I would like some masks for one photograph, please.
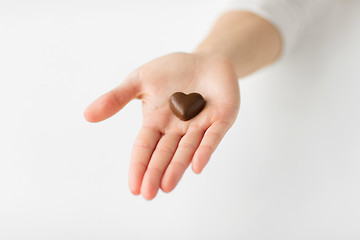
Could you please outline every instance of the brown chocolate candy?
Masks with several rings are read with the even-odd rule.
[[[191,93],[187,95],[181,92],[175,92],[170,98],[170,102],[169,100],[170,107],[174,114],[180,119],[184,121],[190,120],[191,119],[197,115],[204,107],[206,103],[205,99],[198,93]]]

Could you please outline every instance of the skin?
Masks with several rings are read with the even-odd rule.
[[[238,11],[226,13],[220,17],[207,37],[193,53],[173,53],[156,59],[140,67],[130,74],[119,86],[98,98],[85,110],[84,117],[91,122],[97,122],[102,121],[114,115],[133,99],[138,99],[142,100],[143,123],[133,146],[130,163],[129,176],[129,189],[135,196],[140,194],[149,201],[155,197],[159,189],[167,193],[174,189],[191,163],[193,172],[199,174],[203,170],[215,150],[226,133],[236,120],[240,105],[240,96],[238,78],[244,77],[261,68],[275,61],[281,54],[282,43],[280,34],[275,27],[265,20],[251,13]],[[180,121],[171,111],[169,105],[169,98],[173,93],[179,91],[187,93],[197,92],[203,95],[207,102],[206,107],[195,117],[188,121]]]

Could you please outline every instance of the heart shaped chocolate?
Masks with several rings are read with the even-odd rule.
[[[191,119],[201,112],[201,111],[204,107],[206,103],[205,99],[198,93],[191,93],[187,95],[185,93],[179,92],[175,92],[170,98],[170,102],[169,100],[170,107],[174,114],[180,119],[184,121],[186,121]]]

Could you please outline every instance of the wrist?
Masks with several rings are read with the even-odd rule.
[[[236,71],[236,67],[234,59],[227,55],[218,51],[213,51],[200,48],[196,48],[192,53],[199,61],[200,62],[210,62],[222,65],[222,66],[226,66],[227,71],[231,71],[237,78],[239,78],[237,73]]]
[[[235,68],[235,62],[230,55],[227,54],[222,52],[216,51],[216,49],[211,49],[201,48],[197,47],[192,53],[194,55],[199,58],[204,59],[211,59],[226,62],[231,65]]]

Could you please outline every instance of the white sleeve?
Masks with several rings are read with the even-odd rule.
[[[301,31],[307,24],[311,24],[310,22],[314,16],[328,4],[334,1],[326,0],[230,0],[226,10],[243,10],[252,12],[266,19],[274,25],[280,32],[282,36],[284,45],[283,50],[283,55],[292,50]]]

